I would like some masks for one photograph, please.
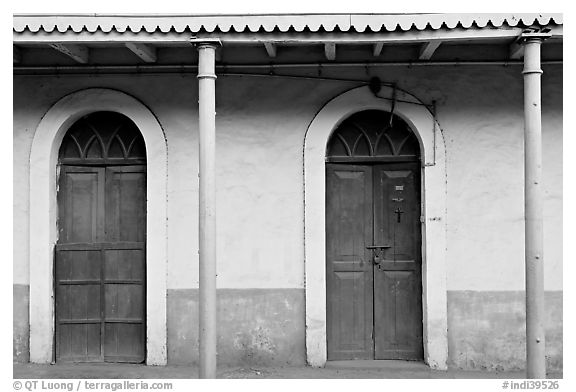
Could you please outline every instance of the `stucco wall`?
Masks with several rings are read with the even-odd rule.
[[[300,289],[304,288],[302,146],[306,129],[316,113],[328,100],[357,84],[344,82],[254,77],[220,76],[217,81],[217,115],[218,287],[226,289]],[[447,225],[448,229],[448,265],[447,286],[449,291],[518,291],[524,288],[523,229],[522,79],[519,67],[440,67],[383,68],[379,75],[383,80],[392,82],[426,102],[437,100],[439,121],[443,130],[447,151],[448,195]],[[121,90],[139,99],[156,115],[166,134],[168,146],[168,268],[169,310],[176,291],[198,288],[197,81],[195,75],[171,75],[14,77],[14,284],[26,286],[29,282],[28,221],[29,154],[34,131],[44,113],[62,96],[89,87],[102,87]],[[558,65],[543,68],[543,130],[545,194],[545,286],[548,291],[562,290],[562,69]],[[363,71],[334,74],[334,76],[364,78],[367,74]],[[179,342],[169,339],[169,353],[179,349]],[[300,327],[297,339],[304,339],[304,322]],[[13,304],[19,308],[26,302],[15,299]],[[268,323],[273,323],[274,315],[266,315]],[[27,334],[20,328],[14,334]],[[25,336],[14,341],[26,341]]]
[[[468,369],[495,370],[524,369],[526,354],[525,347],[525,291],[449,291],[448,295],[449,309],[448,316],[449,332],[449,367]],[[548,371],[563,371],[563,317],[562,313],[563,299],[562,292],[557,291],[553,292],[545,292],[545,315],[544,322],[546,338],[546,366]]]

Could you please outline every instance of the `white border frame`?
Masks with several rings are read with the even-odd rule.
[[[165,365],[167,361],[166,297],[167,249],[167,145],[164,133],[157,119],[144,104],[123,92],[109,89],[91,88],[67,95],[54,104],[43,117],[35,132],[30,155],[30,363],[50,363],[53,357],[54,319],[53,269],[54,247],[57,240],[57,175],[56,171],[59,148],[64,135],[71,125],[82,116],[95,111],[114,111],[125,115],[135,123],[144,137],[147,154],[147,171],[153,175],[147,176],[147,234],[146,258],[147,262],[146,345],[147,351],[146,364],[151,365]]]
[[[311,366],[323,367],[327,360],[326,319],[325,187],[325,157],[327,142],[331,134],[343,120],[355,112],[371,109],[391,111],[391,101],[375,97],[367,87],[360,87],[348,91],[329,101],[317,114],[309,126],[304,140],[305,267],[306,319],[306,349],[307,361]],[[447,325],[446,260],[446,197],[447,191],[445,145],[440,129],[433,116],[424,106],[397,101],[393,111],[408,123],[419,139],[422,155],[422,242],[423,262],[422,266],[424,354],[425,361],[431,368],[446,369],[448,352]],[[397,99],[421,103],[417,98],[405,92],[397,92]],[[380,96],[392,97],[392,89],[383,86]]]

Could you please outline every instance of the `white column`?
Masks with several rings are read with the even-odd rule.
[[[199,353],[200,365],[199,374],[200,378],[216,378],[216,332],[217,328],[216,295],[216,202],[215,171],[215,65],[216,43],[211,42],[197,44],[199,57],[198,64],[199,101]]]
[[[525,258],[526,292],[526,342],[527,378],[545,379],[546,375],[545,350],[544,308],[543,227],[542,151],[541,106],[541,63],[540,54],[541,42],[547,35],[539,33],[527,33],[522,35],[524,50],[524,109],[525,191]]]

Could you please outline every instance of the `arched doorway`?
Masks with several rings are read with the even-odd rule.
[[[327,142],[339,124],[352,115],[365,110],[377,110],[394,113],[405,121],[419,140],[420,154],[422,257],[422,297],[424,362],[434,369],[446,369],[448,353],[446,268],[447,245],[447,208],[446,149],[443,134],[431,113],[418,98],[402,90],[396,90],[397,100],[393,106],[392,100],[380,98],[385,96],[394,97],[394,89],[383,86],[378,97],[373,94],[367,85],[349,90],[333,98],[322,107],[311,122],[305,135],[303,149],[304,212],[306,320],[306,344],[307,362],[313,366],[324,366],[327,360],[326,233],[326,160]]]
[[[377,110],[365,110],[349,116],[333,132],[328,142],[326,154],[326,210],[327,360],[387,359],[423,360],[422,292],[422,266],[420,188],[420,149],[418,139],[404,120],[390,113]]]
[[[121,114],[109,111],[100,111],[83,116],[69,128],[62,141],[58,157],[59,172],[58,185],[58,239],[55,249],[55,314],[56,360],[79,362],[144,362],[146,355],[146,149],[142,135],[133,121]]]

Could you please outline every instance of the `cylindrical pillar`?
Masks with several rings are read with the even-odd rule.
[[[525,260],[526,294],[526,336],[527,378],[545,379],[546,375],[545,353],[544,306],[543,230],[543,191],[541,178],[542,172],[542,141],[541,118],[541,61],[540,56],[541,38],[534,37],[525,39],[524,66],[523,74],[524,80],[524,112],[525,130],[524,134],[525,170]]]
[[[216,46],[211,43],[202,43],[197,46],[199,56],[198,67],[199,99],[199,358],[200,362],[199,371],[200,378],[216,378],[216,328],[217,324],[216,315],[216,210],[215,166],[215,58]]]

